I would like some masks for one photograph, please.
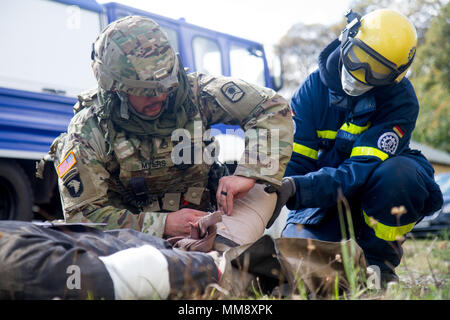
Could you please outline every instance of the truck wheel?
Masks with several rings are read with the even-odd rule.
[[[17,164],[11,161],[0,160],[0,220],[18,220],[31,221],[33,217],[32,207],[33,203],[33,195],[29,179],[22,168]]]

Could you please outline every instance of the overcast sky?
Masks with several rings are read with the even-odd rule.
[[[175,19],[183,17],[187,22],[197,25],[259,42],[269,46],[277,43],[293,24],[300,22],[307,24],[318,23],[331,24],[340,20],[347,10],[350,0],[160,0],[114,0],[116,2]],[[96,0],[100,3],[111,2],[102,0]]]

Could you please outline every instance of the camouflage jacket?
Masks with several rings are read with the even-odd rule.
[[[65,218],[71,222],[105,222],[108,229],[130,228],[162,237],[167,213],[185,207],[206,210],[205,202],[209,201],[206,187],[211,164],[201,157],[188,166],[178,166],[173,155],[180,143],[172,141],[171,136],[165,138],[150,136],[144,137],[131,136],[121,131],[115,131],[113,143],[106,138],[112,134],[98,112],[102,107],[96,99],[97,89],[80,95],[78,103],[74,106],[75,114],[68,127],[67,133],[61,134],[53,143],[49,153],[54,160]],[[194,144],[201,144],[203,152],[206,145],[201,137],[211,125],[219,123],[239,125],[246,131],[259,135],[258,143],[251,143],[252,139],[246,139],[246,148],[234,174],[254,178],[258,182],[279,186],[292,152],[293,123],[287,101],[270,89],[255,86],[234,78],[210,76],[192,72],[188,77],[197,109],[190,117],[184,129],[190,134]],[[141,196],[149,201],[130,201]],[[268,132],[269,139],[261,139]],[[201,134],[200,141],[193,139]]]

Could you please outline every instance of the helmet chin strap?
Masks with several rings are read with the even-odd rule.
[[[129,114],[128,112],[129,108],[128,103],[129,103],[127,94],[126,94],[122,92],[116,92],[116,93],[121,101],[120,110],[121,119],[122,118],[128,120],[129,118]],[[133,109],[132,107],[131,109]]]

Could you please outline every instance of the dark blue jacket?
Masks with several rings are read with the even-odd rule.
[[[313,224],[320,221],[328,208],[336,204],[339,188],[347,199],[362,188],[376,167],[388,158],[400,154],[415,157],[423,164],[429,174],[433,177],[433,169],[426,159],[418,152],[409,149],[409,144],[419,111],[418,101],[410,81],[405,78],[398,84],[374,88],[362,96],[354,97],[346,95],[342,89],[339,70],[339,54],[340,42],[336,39],[326,47],[319,56],[319,68],[309,76],[292,97],[291,105],[295,124],[294,151],[284,176],[293,176],[298,192],[286,205],[291,211],[287,223]]]

